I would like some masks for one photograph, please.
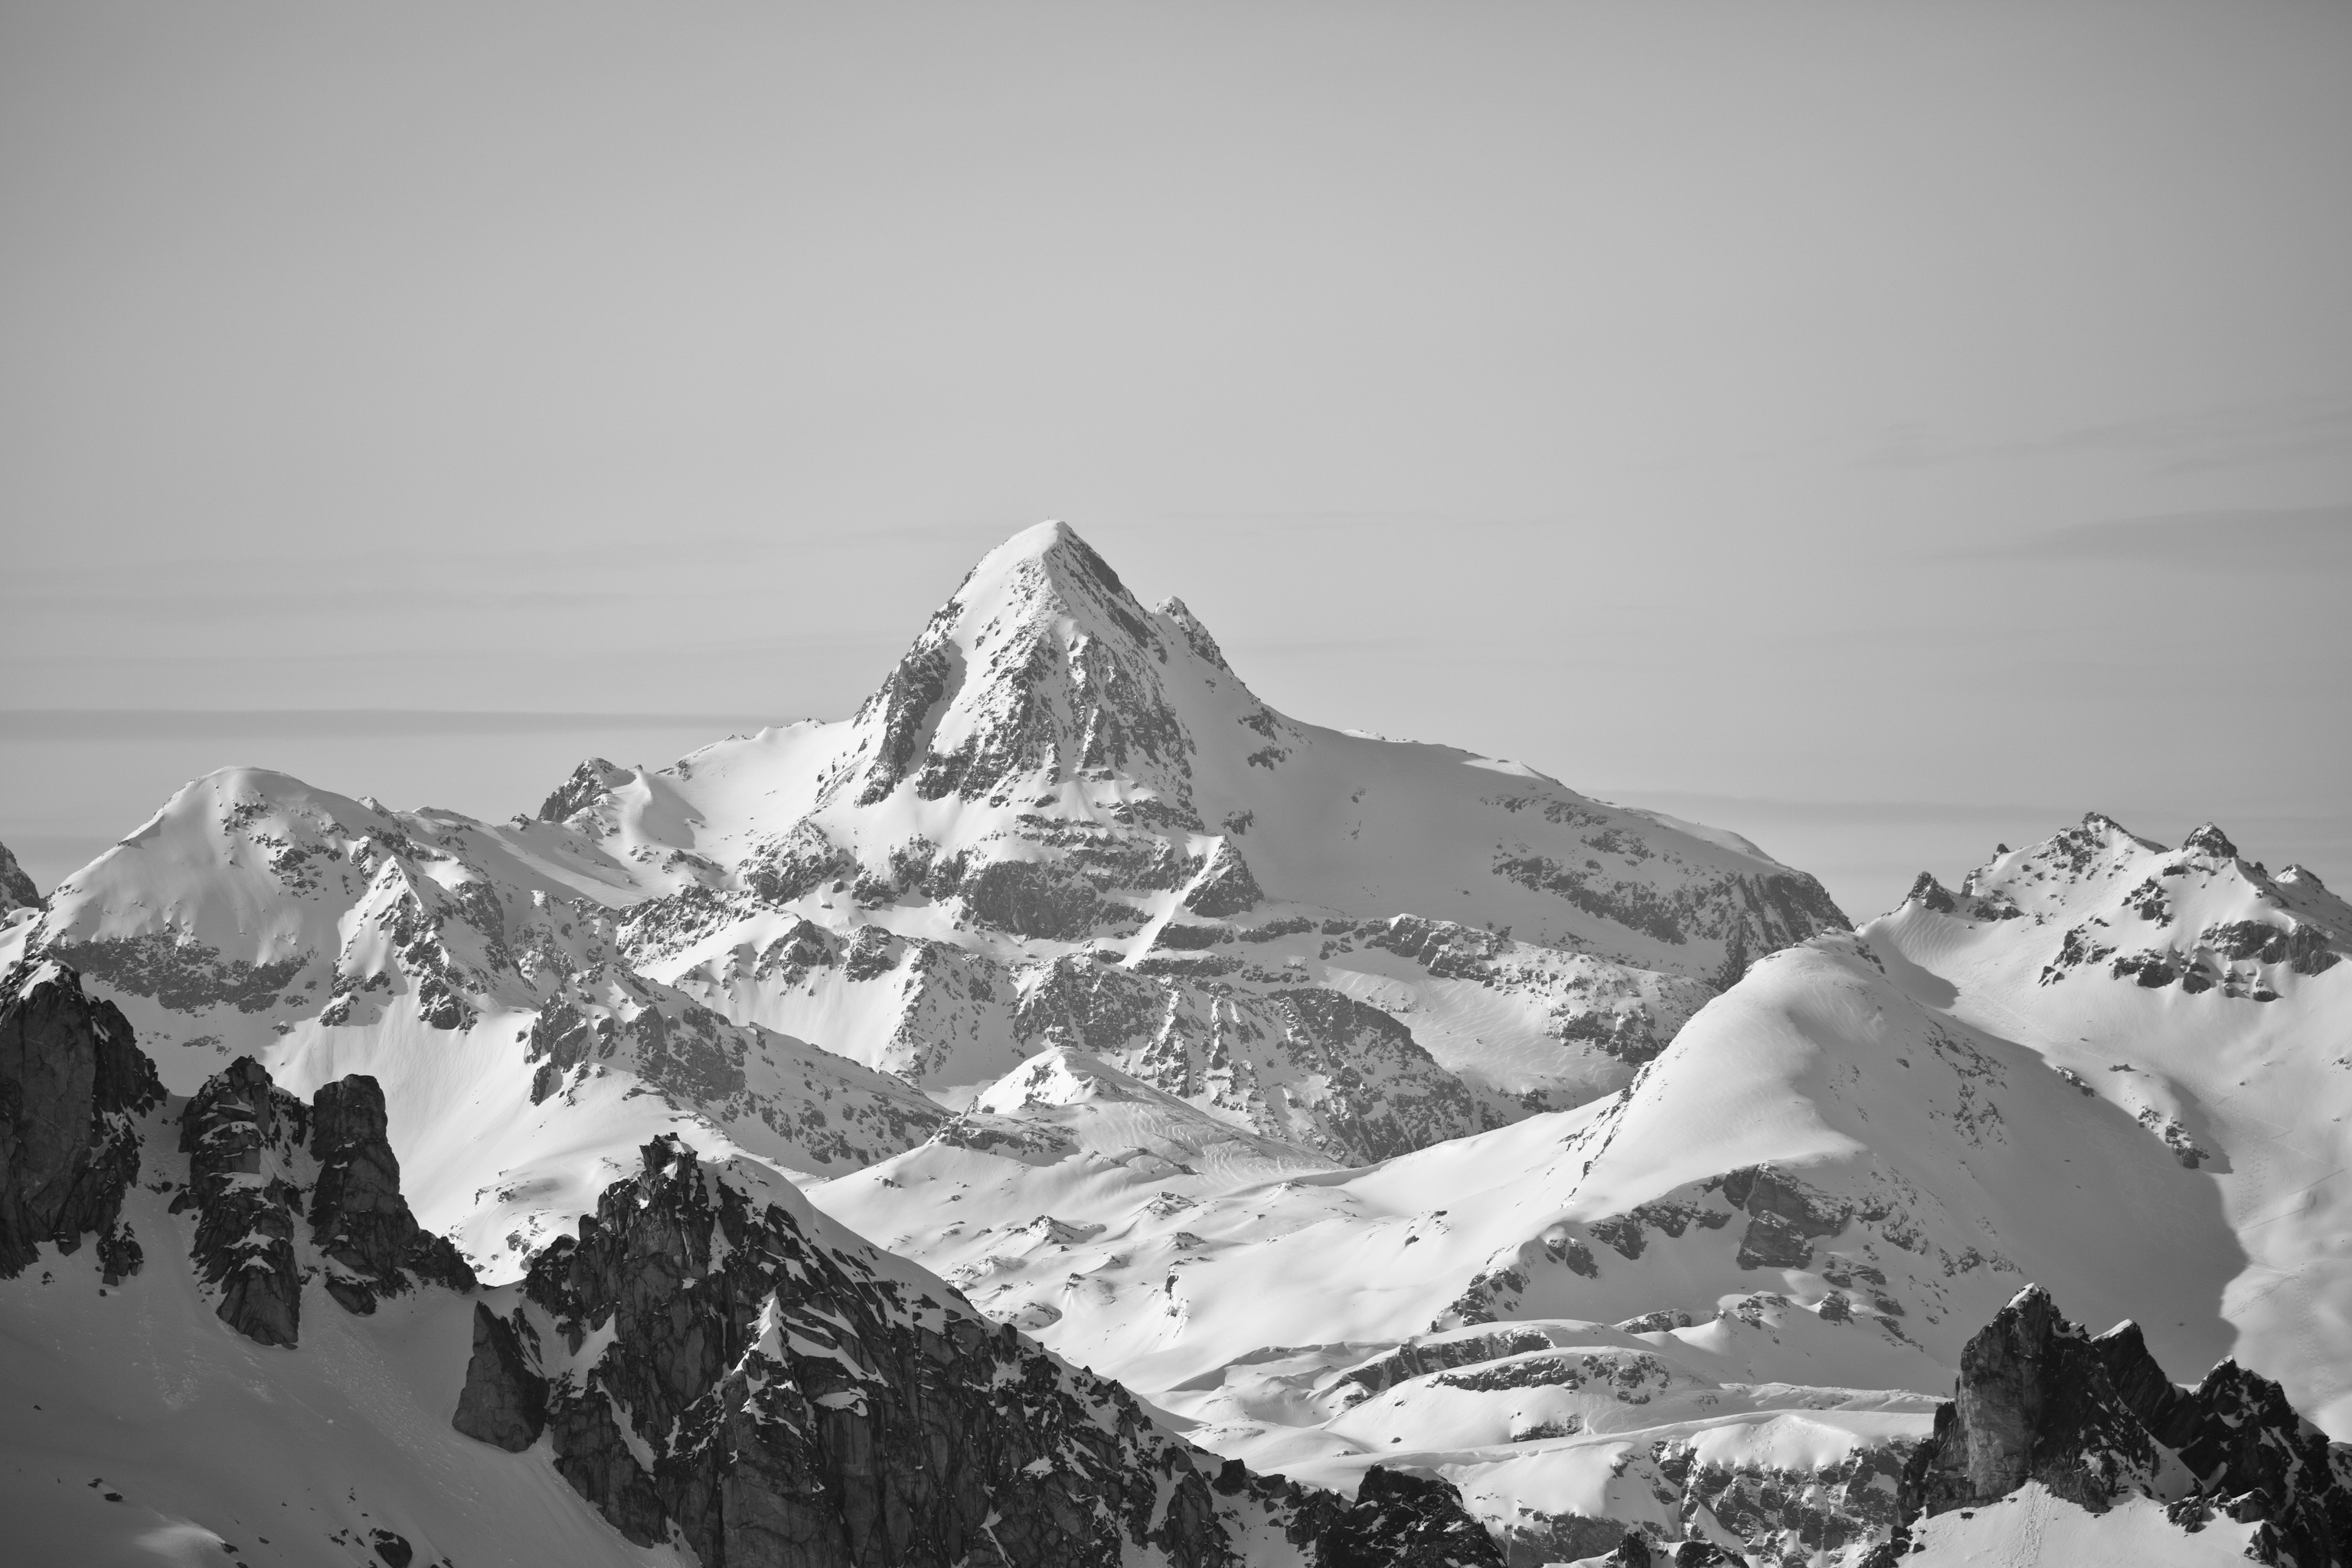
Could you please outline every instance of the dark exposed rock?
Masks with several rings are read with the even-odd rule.
[[[408,1273],[459,1290],[472,1289],[474,1274],[447,1239],[423,1231],[400,1191],[398,1163],[388,1142],[386,1109],[381,1088],[372,1076],[352,1075],[322,1087],[313,1100],[310,1147],[320,1164],[308,1215],[318,1247],[350,1275],[331,1275],[327,1289],[350,1310],[373,1312],[377,1296],[406,1289]]]
[[[1184,907],[1195,913],[1208,918],[1223,918],[1242,912],[1263,901],[1264,894],[1238,851],[1229,840],[1221,840],[1209,857],[1206,866],[1183,899]]]
[[[787,1205],[755,1202],[704,1171],[691,1151],[668,1138],[646,1146],[641,1173],[607,1190],[595,1214],[533,1260],[525,1294],[575,1356],[593,1331],[606,1336],[593,1363],[556,1375],[546,1425],[560,1472],[630,1540],[649,1544],[674,1528],[704,1563],[737,1568],[843,1568],[879,1563],[933,1568],[961,1563],[1072,1568],[1131,1561],[1139,1549],[1189,1568],[1219,1568],[1234,1561],[1217,1499],[1267,1510],[1297,1543],[1319,1545],[1318,1562],[1370,1568],[1501,1564],[1492,1544],[1445,1483],[1373,1472],[1357,1502],[1225,1466],[1213,1493],[1189,1449],[1159,1429],[1124,1388],[1063,1363],[1009,1329],[981,1319],[942,1286],[928,1290],[873,1253],[825,1244]],[[522,1338],[480,1311],[461,1416],[520,1399],[534,1374]],[[506,1445],[520,1447],[528,1421],[506,1423]]]
[[[1233,941],[1234,934],[1231,928],[1221,925],[1202,925],[1171,921],[1162,926],[1154,938],[1155,947],[1181,951],[1200,951]]]
[[[981,867],[964,876],[959,889],[968,913],[976,921],[1022,936],[1072,941],[1089,935],[1102,914],[1102,902],[1090,882],[1055,863],[998,860]]]
[[[172,1207],[199,1214],[192,1255],[204,1279],[222,1291],[216,1312],[231,1327],[263,1344],[291,1346],[298,1342],[303,1266],[296,1246],[296,1222],[308,1191],[311,1240],[329,1264],[323,1287],[349,1311],[372,1312],[379,1296],[407,1289],[412,1276],[462,1290],[474,1288],[473,1273],[447,1240],[422,1232],[398,1189],[398,1166],[388,1143],[383,1098],[374,1079],[357,1074],[322,1087],[313,1106],[275,1085],[267,1070],[252,1057],[242,1057],[205,1083],[180,1113],[180,1150],[189,1156],[189,1180]]]
[[[2182,842],[2181,848],[2222,859],[2235,858],[2237,848],[2216,824],[2206,823],[2192,832]]]
[[[1502,951],[1505,942],[1491,931],[1406,914],[1356,928],[1354,933],[1369,946],[1381,947],[1420,962],[1433,977],[1474,979],[1487,975],[1491,963]]]
[[[1350,1371],[1340,1380],[1376,1394],[1398,1383],[1431,1373],[1548,1349],[1553,1342],[1543,1332],[1534,1329],[1498,1329],[1496,1332],[1417,1343],[1409,1342],[1393,1351]]]
[[[472,1355],[452,1426],[462,1434],[516,1453],[535,1443],[547,1424],[548,1381],[535,1369],[514,1323],[495,1316],[483,1302],[475,1305]]]
[[[1681,946],[1695,935],[1723,939],[1727,951],[1736,933],[1742,953],[1759,959],[1822,931],[1852,930],[1851,923],[1815,879],[1797,871],[1728,875],[1691,881],[1666,892],[1626,877],[1605,882],[1596,861],[1572,867],[1544,856],[1498,857],[1493,872],[1533,890],[1550,893],[1591,915],[1612,921],[1670,945]]]
[[[858,798],[860,805],[873,805],[886,798],[909,771],[928,739],[932,713],[961,673],[961,648],[944,637],[920,643],[905,656],[884,684],[868,700],[860,720],[871,713],[881,721],[866,788]]]
[[[1737,1266],[1747,1270],[1759,1268],[1801,1268],[1810,1266],[1812,1249],[1807,1237],[1785,1218],[1769,1211],[1751,1217],[1736,1255]]]
[[[1318,1531],[1318,1568],[1503,1568],[1505,1558],[1485,1529],[1462,1509],[1458,1493],[1445,1481],[1373,1466],[1365,1470],[1354,1504],[1334,1509]]]
[[[2137,1325],[2126,1321],[2094,1342],[2119,1394],[2151,1434],[2176,1451],[2208,1499],[2231,1499],[2232,1518],[2260,1520],[2265,1528],[2256,1537],[2258,1561],[2303,1564],[2352,1563],[2352,1446],[2334,1443],[2291,1407],[2279,1385],[2225,1359],[2192,1391],[2172,1384],[2148,1353]]]
[[[814,1244],[784,1207],[757,1212],[734,1187],[706,1180],[691,1152],[666,1141],[647,1147],[643,1174],[612,1188],[576,1241],[561,1240],[534,1262],[526,1290],[568,1339],[609,1322],[614,1342],[577,1386],[559,1384],[551,1418],[560,1468],[631,1539],[648,1539],[663,1516],[674,1521],[706,1563],[990,1561],[992,1540],[1016,1563],[1115,1561],[1121,1546],[1209,1513],[1206,1489],[1178,1446],[1157,1436],[1124,1390],[1061,1367],[1013,1333],[933,1300],[917,1300],[857,1258]],[[656,1458],[648,1491],[611,1416],[614,1395]],[[1158,1508],[1163,1479],[1174,1486],[1169,1508]]]
[[[1693,1539],[1679,1542],[1664,1560],[1674,1568],[1744,1568],[1747,1559],[1706,1541]]]
[[[604,796],[608,791],[633,777],[629,770],[622,769],[604,759],[592,757],[580,763],[571,776],[544,800],[537,814],[540,821],[560,823]]]
[[[195,1206],[199,1218],[192,1255],[205,1283],[222,1288],[217,1314],[234,1329],[263,1344],[292,1346],[298,1340],[301,1285],[294,1247],[295,1214],[302,1190],[289,1176],[294,1156],[306,1143],[310,1110],[299,1099],[275,1087],[267,1070],[252,1057],[241,1057],[203,1086],[182,1111],[180,1150],[190,1156],[190,1182],[173,1207]]]
[[[1380,1160],[1427,1146],[1477,1125],[1469,1093],[1460,1080],[1439,1067],[1404,1025],[1388,1013],[1326,987],[1298,987],[1270,992],[1267,996],[1288,1016],[1284,1044],[1294,1058],[1324,1072],[1335,1091],[1326,1111],[1333,1141],[1355,1159]],[[1360,1092],[1375,1076],[1389,1079],[1385,1092],[1377,1098]]]
[[[142,935],[77,942],[51,941],[43,947],[46,955],[125,993],[151,997],[172,1011],[194,1012],[226,1004],[248,1014],[262,1013],[276,1005],[281,994],[310,961],[305,953],[265,964],[230,958],[215,950],[152,931]]]
[[[389,1568],[408,1568],[414,1558],[414,1547],[403,1537],[390,1530],[379,1528],[371,1531],[370,1542],[377,1556]]]
[[[1724,1197],[1751,1216],[1736,1258],[1739,1268],[1805,1268],[1811,1263],[1812,1239],[1834,1235],[1843,1228],[1852,1215],[1852,1203],[1818,1191],[1769,1164],[1732,1171],[1722,1179]]]
[[[25,872],[13,853],[4,845],[0,845],[0,912],[17,907],[40,907],[44,901],[31,878]]]
[[[2157,1441],[2178,1450],[2193,1436],[2203,1415],[2192,1396],[2168,1380],[2147,1349],[2138,1323],[2127,1320],[2092,1341],[2115,1391]]]
[[[614,1415],[610,1400],[602,1389],[579,1390],[565,1384],[552,1392],[548,1412],[558,1472],[626,1539],[640,1546],[656,1545],[667,1538],[664,1510],[652,1481],[635,1458]]]
[[[51,1242],[70,1254],[87,1234],[99,1234],[100,1259],[109,1285],[141,1267],[141,1248],[118,1220],[124,1194],[140,1172],[140,1142],[132,1121],[162,1102],[163,1091],[152,1062],[136,1047],[130,1025],[110,1003],[88,998],[75,971],[52,962],[17,965],[0,984],[0,1278],[14,1277],[36,1258],[37,1243]]]
[[[2202,1417],[2194,1435],[2179,1450],[2180,1458],[2210,1492],[2240,1500],[2242,1520],[2247,1507],[2264,1523],[2274,1554],[2266,1561],[2336,1564],[2352,1563],[2352,1446],[2334,1443],[2290,1406],[2279,1384],[2225,1360],[2210,1371],[2192,1395]]]
[[[1928,1514],[1995,1500],[2032,1479],[2087,1510],[2104,1510],[2118,1492],[2153,1481],[2160,1460],[2155,1443],[2116,1391],[2090,1336],[2061,1317],[2046,1290],[2031,1286],[2011,1300],[1963,1350],[1957,1399],[1938,1408],[1933,1436],[1916,1451],[1903,1480],[1908,1504]]]
[[[739,871],[745,887],[761,900],[780,904],[798,899],[828,881],[856,874],[857,863],[847,850],[835,844],[816,824],[804,821],[757,847],[744,861]]]
[[[1921,871],[1906,898],[1909,901],[1916,901],[1932,911],[1948,914],[1956,911],[1957,901],[1950,890],[1943,887],[1932,872]]]
[[[2175,1455],[2200,1489],[2170,1509],[2175,1522],[2193,1531],[2218,1510],[2259,1526],[2248,1552],[2258,1562],[2307,1568],[2352,1563],[2352,1447],[2334,1443],[2289,1406],[2279,1385],[2224,1361],[2192,1392],[2172,1384],[2148,1353],[2137,1326],[2127,1322],[2094,1341],[2059,1316],[2047,1293],[2034,1286],[2021,1293],[1964,1351],[1957,1400],[1938,1408],[1933,1436],[1915,1451],[1901,1480],[1898,1542],[1916,1517],[1994,1500],[2031,1479],[2095,1512],[2130,1490],[2149,1491],[2167,1458]]]

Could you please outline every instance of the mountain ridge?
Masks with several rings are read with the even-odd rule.
[[[1937,1399],[2029,1279],[2105,1321],[2135,1318],[2146,1356],[2277,1380],[2227,1394],[2273,1429],[2352,1421],[2345,1208],[2352,911],[2299,867],[2271,874],[2210,824],[2168,849],[2098,814],[1853,929],[1816,882],[1734,834],[1589,797],[1520,763],[1311,725],[1262,703],[1180,600],[1148,606],[1073,529],[1028,529],[976,563],[853,715],[730,737],[656,769],[587,758],[530,812],[497,824],[337,795],[262,768],[210,773],[0,931],[8,984],[74,984],[95,1033],[140,1041],[158,1103],[64,1114],[32,1201],[0,1224],[42,1268],[0,1286],[0,1326],[90,1382],[87,1398],[25,1362],[27,1398],[84,1415],[131,1396],[102,1371],[134,1311],[206,1389],[273,1343],[261,1387],[316,1405],[341,1374],[402,1392],[365,1436],[541,1510],[583,1562],[633,1540],[676,1561],[767,1561],[811,1532],[983,1560],[977,1485],[1042,1531],[1003,1554],[1127,1552],[1337,1565],[1385,1542],[1461,1561],[1858,1563],[1897,1537],[1906,1467],[1938,1439]],[[2120,1561],[2189,1562],[2238,1541],[2220,1520],[2167,1516],[2166,1479],[2100,1514],[2035,1480],[2000,1506]],[[58,1305],[90,1270],[50,1261],[95,1236],[100,1300],[91,1327]],[[973,1436],[1019,1465],[924,1468],[905,1454]],[[1068,1516],[1087,1465],[1111,1465],[1121,1500],[1091,1524]],[[1969,1549],[1962,1509],[1915,1516],[1925,1555]],[[131,1132],[186,1186],[118,1178]],[[890,1449],[900,1504],[868,1504],[865,1450]],[[268,1447],[270,1394],[231,1424]],[[426,1522],[507,1540],[464,1510]],[[76,1175],[50,1157],[79,1136],[93,1152]],[[1020,1384],[1019,1416],[973,1392]],[[2174,1405],[2131,1373],[2158,1426]]]

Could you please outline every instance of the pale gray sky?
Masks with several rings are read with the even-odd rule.
[[[528,810],[583,752],[659,762],[731,727],[851,708],[982,550],[1039,517],[1067,517],[1145,594],[1184,596],[1265,697],[1300,717],[1514,755],[1584,788],[1740,827],[1868,914],[1926,865],[1948,873],[2096,806],[2160,837],[2217,816],[2252,854],[2352,879],[2352,5],[2252,4],[642,5],[0,5],[0,709],[163,710],[166,717],[0,716],[0,831],[46,886],[209,766],[257,761],[397,804]],[[609,716],[355,721],[354,709]]]

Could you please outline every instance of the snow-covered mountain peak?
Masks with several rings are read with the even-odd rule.
[[[1030,1107],[1068,1105],[1100,1100],[1141,1101],[1166,1098],[1147,1085],[1082,1051],[1064,1046],[1049,1047],[988,1087],[974,1101],[974,1110],[1003,1115],[1014,1115]]]
[[[1199,659],[1214,669],[1231,675],[1231,670],[1220,646],[1207,627],[1181,599],[1171,595],[1161,600],[1155,607],[1155,614],[1178,633]]]
[[[907,789],[920,800],[959,799],[1081,811],[1092,802],[1083,785],[1119,784],[1118,796],[1144,794],[1188,817],[1191,740],[1174,710],[1165,667],[1197,641],[1145,609],[1106,562],[1066,524],[1050,521],[1024,531],[982,557],[856,716],[856,747],[827,793],[871,807]]]
[[[2054,984],[2078,970],[2097,967],[2151,990],[2177,984],[2191,995],[2218,988],[2226,996],[2272,1002],[2300,977],[2320,974],[2352,952],[2352,910],[2304,869],[2293,866],[2274,878],[2258,862],[2245,860],[2221,827],[2208,822],[2173,849],[2131,833],[2111,818],[2092,812],[2081,825],[2022,849],[2001,852],[1969,874],[1956,896],[1925,872],[1892,921],[1938,916],[1976,922],[2025,920],[2032,929],[2058,925],[2063,933],[2048,938],[2039,984]]]

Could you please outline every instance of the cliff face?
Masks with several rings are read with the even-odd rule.
[[[1060,1568],[1142,1561],[1202,1568],[1242,1561],[1242,1540],[1272,1535],[1310,1560],[1354,1565],[1500,1564],[1492,1543],[1444,1482],[1385,1477],[1353,1502],[1225,1465],[1211,1484],[1190,1448],[1160,1427],[1132,1396],[978,1315],[950,1289],[831,1228],[789,1196],[763,1203],[704,1167],[692,1151],[667,1138],[646,1146],[639,1173],[609,1188],[593,1216],[535,1259],[518,1306],[504,1318],[482,1308],[456,1426],[515,1452],[551,1434],[556,1468],[628,1540],[651,1545],[675,1527],[707,1568],[840,1568],[874,1563]]]
[[[386,1106],[381,1087],[372,1076],[353,1075],[322,1086],[313,1099],[310,1150],[320,1169],[308,1210],[314,1240],[331,1264],[325,1287],[347,1310],[372,1313],[378,1295],[406,1289],[409,1276],[462,1290],[474,1287],[474,1274],[447,1239],[423,1231],[401,1192],[399,1165],[389,1142]]]
[[[49,1241],[69,1254],[93,1233],[109,1285],[141,1268],[141,1248],[119,1218],[125,1191],[139,1177],[141,1151],[135,1121],[162,1102],[164,1092],[152,1062],[135,1045],[131,1028],[115,1005],[85,996],[77,972],[53,962],[14,969],[0,984],[0,1278],[13,1278],[36,1259],[37,1244]]]
[[[1996,1501],[2031,1481],[2095,1513],[2136,1493],[2165,1499],[2173,1521],[2193,1531],[2220,1513],[2258,1526],[2248,1552],[2259,1562],[2305,1568],[2352,1563],[2352,1447],[2333,1443],[2289,1405],[2277,1384],[2224,1361],[2192,1391],[2172,1384],[2150,1356],[2137,1326],[2128,1321],[2095,1339],[2062,1317],[2046,1290],[2029,1286],[1966,1347],[1955,1401],[1938,1407],[1933,1435],[1915,1449],[1899,1487],[1901,1525],[1879,1561],[1893,1564],[1918,1519]]]
[[[423,1233],[400,1192],[398,1163],[388,1143],[383,1098],[374,1079],[356,1074],[323,1086],[310,1104],[277,1086],[253,1058],[241,1058],[204,1084],[180,1114],[180,1149],[189,1156],[188,1183],[172,1207],[199,1215],[191,1257],[206,1283],[220,1289],[218,1315],[238,1331],[264,1344],[291,1346],[298,1342],[303,1283],[323,1274],[325,1289],[350,1312],[373,1313],[378,1297],[409,1289],[410,1276],[466,1291],[476,1283],[471,1270],[446,1239]],[[307,1206],[310,1235],[298,1245],[298,1220]]]
[[[2037,1287],[2022,1291],[1964,1348],[1956,1400],[1938,1408],[1933,1436],[1916,1452],[1905,1479],[1906,1490],[1919,1512],[1935,1513],[2004,1497],[2030,1480],[2089,1510],[2103,1510],[2120,1491],[2154,1487],[2161,1463],[2157,1443],[2117,1395],[2092,1338],[2061,1316],[2048,1293]]]

